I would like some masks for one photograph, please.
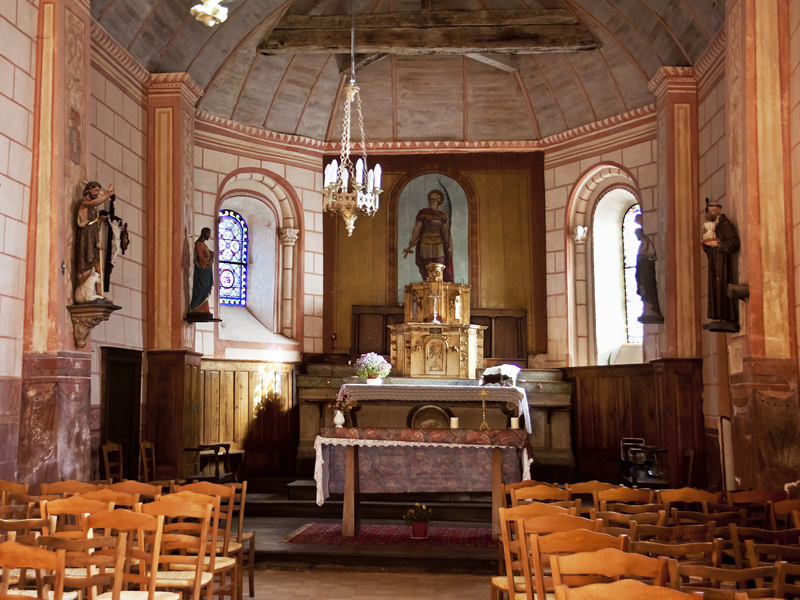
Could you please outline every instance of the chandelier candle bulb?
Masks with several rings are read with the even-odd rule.
[[[374,176],[375,174],[374,181],[375,185],[374,186],[376,190],[380,190],[381,176],[382,170],[380,165],[378,163],[374,169]],[[376,197],[376,207],[378,200],[376,195]]]
[[[450,420],[450,428],[453,429],[458,429],[459,427],[459,418],[457,417],[451,417]]]
[[[373,184],[374,180],[374,173],[372,169],[371,168],[368,172],[367,179],[367,189],[369,193],[373,193],[372,192],[374,188]]]
[[[356,180],[359,185],[363,185],[363,174],[364,164],[363,159],[359,158],[356,164]]]

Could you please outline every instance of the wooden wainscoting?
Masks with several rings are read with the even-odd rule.
[[[499,309],[471,308],[470,313],[471,324],[487,326],[484,335],[484,367],[507,363],[515,363],[524,368],[527,364],[527,311],[523,309]],[[352,310],[352,343],[351,354],[356,355],[372,352],[388,356],[390,352],[390,335],[387,325],[404,323],[404,308],[400,306],[383,306],[353,305]]]
[[[294,476],[299,433],[298,409],[294,389],[295,364],[273,362],[203,359],[201,363],[201,443],[230,442],[235,450],[244,453],[240,476]]]
[[[665,457],[670,487],[678,488],[685,485],[687,465],[684,459],[684,449],[694,449],[692,487],[704,487],[708,479],[702,406],[702,359],[661,359],[644,364],[564,368],[564,379],[573,382],[573,419],[575,452],[579,480],[599,479],[603,481],[622,481],[619,463],[621,437],[642,437],[647,444],[669,449]]]

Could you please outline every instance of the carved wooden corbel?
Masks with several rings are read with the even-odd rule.
[[[92,329],[102,322],[107,321],[112,313],[122,308],[106,300],[104,301],[68,305],[67,308],[70,313],[73,325],[73,335],[76,348],[84,348],[88,337]]]

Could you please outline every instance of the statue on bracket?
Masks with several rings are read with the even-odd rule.
[[[101,185],[95,181],[88,181],[85,186],[82,199],[78,205],[75,241],[75,269],[77,278],[75,294],[75,303],[83,303],[103,299],[101,251],[101,224],[106,218],[98,208],[102,204],[108,199],[114,197],[114,188],[113,184],[109,186],[107,191],[103,191]]]
[[[729,285],[734,285],[733,270],[733,255],[740,250],[740,241],[734,226],[722,211],[722,206],[718,201],[711,202],[706,197],[706,213],[714,219],[714,237],[706,238],[704,233],[701,245],[708,258],[708,306],[707,315],[712,322],[703,325],[704,330],[735,333],[739,331],[738,312],[738,300],[729,293]]]
[[[636,272],[637,292],[642,299],[644,306],[643,312],[638,320],[643,323],[663,323],[664,319],[661,313],[658,297],[655,265],[657,258],[655,246],[650,237],[645,234],[642,227],[642,213],[635,215],[635,222],[640,226],[634,231],[640,242],[636,264]]]
[[[211,235],[211,229],[206,227],[201,230],[200,235],[195,243],[193,285],[189,309],[185,319],[190,322],[199,322],[218,321],[210,311],[209,302],[213,289],[213,253],[204,243],[209,240]]]
[[[446,189],[442,184],[440,189],[433,189],[428,194],[428,208],[421,209],[417,214],[411,238],[403,254],[404,259],[416,250],[415,261],[424,282],[428,276],[427,265],[435,263],[444,264],[444,282],[454,282],[453,251],[450,230],[451,201]]]

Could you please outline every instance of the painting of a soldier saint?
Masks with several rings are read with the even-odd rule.
[[[410,181],[402,191],[398,201],[398,233],[397,248],[402,249],[398,254],[398,302],[403,302],[405,285],[427,279],[427,263],[437,262],[445,265],[444,281],[468,284],[468,207],[466,195],[460,185],[448,176],[434,173],[420,176]]]

